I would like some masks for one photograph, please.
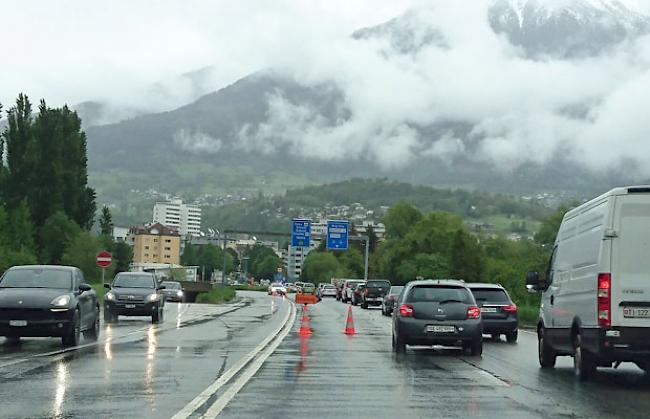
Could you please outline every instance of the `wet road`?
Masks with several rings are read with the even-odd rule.
[[[536,356],[536,336],[529,332],[520,333],[519,344],[486,341],[482,358],[466,356],[455,350],[409,348],[404,356],[393,355],[391,348],[390,318],[381,316],[379,309],[364,310],[354,307],[354,318],[358,334],[350,337],[343,334],[348,306],[332,300],[326,300],[308,310],[313,335],[307,338],[297,336],[298,320],[292,331],[257,373],[223,410],[221,418],[284,418],[288,417],[305,418],[364,417],[373,418],[422,417],[459,418],[474,417],[497,418],[646,418],[650,416],[650,380],[634,365],[624,364],[617,370],[601,369],[594,382],[576,383],[572,375],[572,359],[567,357],[558,358],[558,368],[548,371],[539,370]]]
[[[168,304],[162,325],[151,325],[147,319],[131,318],[103,328],[100,342],[62,351],[58,339],[24,339],[18,346],[0,341],[0,418],[188,418],[207,417],[243,418],[417,417],[554,418],[646,418],[650,409],[650,381],[636,366],[623,366],[618,370],[601,369],[594,382],[578,383],[572,377],[571,358],[560,358],[556,370],[540,371],[536,359],[536,336],[522,331],[518,345],[486,341],[483,358],[465,356],[453,349],[410,348],[404,356],[391,353],[390,320],[377,310],[353,309],[357,335],[343,335],[348,306],[328,299],[309,309],[311,337],[298,336],[301,315],[288,300],[259,293],[238,293],[238,302],[221,306]]]
[[[168,418],[178,411],[206,388],[268,335],[270,330],[277,326],[290,311],[289,303],[280,299],[274,300],[262,293],[238,293],[238,302],[220,306],[170,303],[166,305],[163,324],[152,325],[150,318],[121,318],[117,325],[103,325],[99,341],[68,350],[61,351],[60,339],[25,338],[16,346],[0,339],[0,418]]]

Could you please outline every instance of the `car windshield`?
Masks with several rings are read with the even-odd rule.
[[[149,275],[118,275],[115,279],[113,283],[113,287],[143,288],[155,288],[154,280],[153,276]]]
[[[501,289],[488,289],[472,288],[471,290],[477,302],[502,303],[511,303],[505,291]]]
[[[414,303],[421,302],[460,302],[469,304],[473,302],[470,293],[465,288],[449,286],[414,286],[411,290],[406,300],[408,302]]]
[[[176,282],[162,282],[161,285],[165,286],[165,289],[174,290],[181,289],[181,287],[180,283]]]
[[[72,272],[67,270],[55,269],[15,269],[7,271],[0,281],[0,288],[43,288],[68,289],[72,289]]]
[[[366,287],[371,288],[386,288],[390,287],[390,282],[386,281],[371,281],[373,282],[368,282],[366,285]]]

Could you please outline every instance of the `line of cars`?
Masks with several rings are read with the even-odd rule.
[[[489,334],[495,340],[504,334],[508,343],[516,343],[518,335],[518,310],[505,289],[500,284],[474,283],[467,283],[457,280],[419,280],[410,282],[404,286],[392,286],[388,280],[359,280],[350,279],[337,282],[337,300],[367,309],[370,305],[380,305],[383,316],[393,315],[392,345],[395,352],[403,352],[407,345],[445,345],[460,346],[471,354],[477,356],[482,354],[483,334]]]
[[[162,321],[165,301],[184,301],[184,292],[179,283],[174,281],[160,282],[154,273],[142,272],[126,272],[118,273],[111,284],[104,285],[108,290],[101,302],[95,291],[86,281],[83,273],[79,268],[67,266],[46,265],[12,266],[0,278],[0,336],[4,336],[10,341],[17,341],[22,337],[59,337],[65,347],[78,345],[82,336],[89,341],[97,341],[100,331],[100,312],[103,306],[104,320],[108,323],[117,322],[120,315],[135,316],[151,316],[153,324]]]

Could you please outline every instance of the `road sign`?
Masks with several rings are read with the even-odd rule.
[[[112,255],[110,252],[106,251],[101,251],[103,252],[98,253],[96,257],[96,261],[97,265],[98,266],[102,268],[106,268],[110,266],[112,263]]]
[[[294,247],[310,247],[311,223],[311,219],[292,219],[292,238],[291,245]]]
[[[349,221],[339,221],[327,220],[327,249],[332,250],[348,250]]]

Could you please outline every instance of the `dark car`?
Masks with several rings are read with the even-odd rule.
[[[81,332],[86,340],[97,341],[100,331],[99,308],[96,293],[85,281],[83,273],[78,268],[65,266],[15,266],[6,271],[0,279],[0,334],[14,340],[23,337],[61,337],[64,346],[78,346]]]
[[[489,334],[495,339],[500,338],[500,334],[504,334],[509,343],[516,343],[518,336],[518,308],[512,301],[507,292],[500,284],[473,283],[467,285],[472,292],[482,314],[484,334]]]
[[[153,324],[162,321],[163,315],[164,303],[165,299],[161,291],[165,289],[164,285],[159,285],[155,275],[156,274],[144,272],[123,272],[117,274],[111,285],[105,284],[105,287],[111,290],[104,296],[104,318],[106,322],[110,323],[118,321],[118,315],[135,316],[151,316]]]
[[[344,303],[350,303],[352,300],[353,287],[360,283],[364,283],[364,280],[354,279],[350,279],[344,281],[341,292],[341,301]]]
[[[360,303],[362,308],[366,309],[370,306],[378,306],[382,305],[383,299],[388,292],[391,286],[390,281],[386,280],[379,280],[375,279],[373,280],[368,280],[360,296]]]
[[[384,297],[382,303],[382,314],[387,316],[392,314],[395,302],[398,298],[404,287],[405,286],[392,286],[389,291]]]
[[[350,303],[355,306],[361,303],[361,295],[364,291],[365,287],[365,283],[356,283],[350,285],[351,289],[351,296]]]
[[[177,302],[184,302],[184,291],[180,283],[175,281],[164,281],[160,284],[166,287],[161,291],[166,301]]]
[[[482,339],[483,329],[480,311],[471,292],[462,281],[450,280],[419,280],[408,283],[398,299],[393,316],[393,337],[392,344],[395,352],[404,352],[407,345],[424,345],[428,346],[437,345],[460,346],[476,357],[482,354]]]

